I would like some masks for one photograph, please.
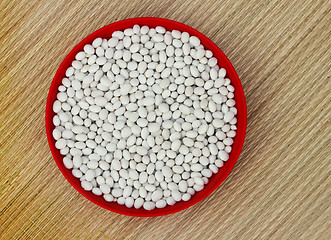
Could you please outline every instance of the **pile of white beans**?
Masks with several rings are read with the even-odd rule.
[[[179,201],[188,201],[195,192],[202,190],[210,177],[219,170],[228,159],[236,132],[237,114],[234,97],[234,88],[226,75],[226,70],[217,66],[217,60],[211,51],[205,49],[198,38],[177,30],[169,31],[160,26],[153,28],[135,25],[123,31],[115,31],[110,39],[97,38],[90,44],[85,45],[83,51],[79,52],[66,72],[53,106],[55,114],[53,121],[54,125],[53,136],[56,141],[55,145],[63,156],[63,162],[66,168],[71,169],[74,176],[80,179],[82,188],[97,195],[102,195],[105,200],[127,206],[149,210],[175,204]]]

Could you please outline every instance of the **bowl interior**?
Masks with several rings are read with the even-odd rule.
[[[202,200],[215,190],[224,180],[228,175],[234,166],[238,158],[243,145],[246,131],[247,118],[245,96],[238,76],[230,62],[221,50],[209,39],[201,33],[194,29],[181,23],[166,19],[145,17],[147,18],[136,18],[128,19],[113,23],[102,28],[94,32],[81,41],[67,56],[59,67],[53,80],[49,91],[46,108],[46,115],[45,119],[47,136],[50,148],[54,158],[58,166],[62,173],[72,186],[85,197],[96,204],[104,208],[121,214],[144,217],[148,217],[164,215],[183,210]],[[225,68],[227,72],[227,77],[231,79],[232,85],[235,87],[234,98],[236,102],[236,107],[238,111],[237,118],[237,133],[232,146],[232,151],[229,159],[219,171],[211,177],[209,182],[202,191],[195,193],[188,202],[181,201],[172,206],[167,206],[162,209],[156,209],[149,211],[142,209],[128,208],[119,204],[106,202],[101,196],[97,196],[90,192],[84,191],[80,184],[80,180],[76,178],[72,175],[71,170],[66,169],[62,161],[63,157],[55,147],[55,141],[52,136],[52,132],[54,128],[52,121],[54,114],[52,110],[53,103],[56,99],[57,89],[65,75],[65,71],[71,64],[78,52],[83,50],[84,45],[91,43],[96,37],[106,38],[110,38],[112,33],[117,30],[123,30],[127,28],[133,27],[134,24],[142,25],[146,25],[150,27],[162,26],[169,30],[178,30],[182,32],[186,31],[191,35],[197,36],[201,41],[205,48],[211,50],[218,61],[219,66]]]

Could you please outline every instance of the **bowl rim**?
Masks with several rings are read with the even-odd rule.
[[[92,202],[110,211],[126,215],[140,217],[152,217],[166,215],[181,211],[188,208],[201,201],[211,194],[228,176],[236,163],[238,159],[244,143],[247,125],[247,110],[244,92],[239,78],[232,64],[226,56],[216,44],[203,34],[196,30],[182,23],[168,19],[151,17],[140,17],[138,18],[131,18],[118,21],[105,26],[95,31],[84,38],[72,49],[62,62],[56,72],[49,89],[45,112],[45,124],[48,143],[54,159],[59,169],[67,180],[79,193]],[[148,211],[142,208],[138,209],[132,208],[128,208],[124,205],[112,202],[106,202],[101,196],[97,196],[89,191],[85,191],[80,185],[80,181],[72,175],[71,170],[64,167],[63,161],[59,150],[55,148],[55,140],[53,139],[52,132],[54,128],[53,121],[53,102],[55,101],[58,88],[62,81],[66,69],[70,66],[72,61],[77,53],[82,50],[84,45],[92,42],[95,38],[105,36],[106,33],[110,36],[113,31],[126,29],[135,24],[141,25],[146,25],[150,27],[162,26],[169,30],[177,29],[182,32],[186,31],[191,35],[198,37],[205,48],[211,50],[213,54],[218,60],[218,64],[225,68],[232,84],[235,88],[234,95],[235,93],[236,107],[238,111],[237,118],[237,134],[234,139],[233,149],[231,151],[229,160],[224,163],[224,166],[219,169],[218,173],[212,175],[208,184],[206,184],[203,190],[195,193],[189,201],[185,202],[181,201],[172,206],[166,206],[165,208]]]

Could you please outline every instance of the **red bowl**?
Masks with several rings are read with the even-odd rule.
[[[216,189],[225,179],[233,168],[240,154],[244,141],[246,131],[247,119],[247,112],[245,98],[242,86],[240,80],[231,63],[222,51],[218,47],[217,45],[204,35],[196,30],[184,24],[171,20],[159,18],[145,17],[141,18],[135,18],[119,21],[106,26],[92,33],[84,39],[77,45],[73,49],[64,60],[57,71],[52,82],[49,92],[46,107],[46,114],[45,118],[46,126],[46,131],[49,145],[53,156],[60,170],[65,177],[74,188],[85,197],[94,203],[104,208],[117,213],[134,216],[143,217],[151,217],[170,214],[186,209],[204,199]],[[62,161],[63,157],[58,149],[55,148],[55,141],[52,136],[52,132],[54,128],[53,121],[54,114],[52,108],[58,92],[58,88],[61,83],[62,79],[65,75],[66,70],[71,64],[78,52],[83,50],[84,45],[91,44],[94,39],[98,37],[109,39],[115,30],[122,30],[132,27],[136,24],[141,25],[146,25],[150,27],[162,26],[169,30],[178,30],[182,32],[186,31],[191,35],[196,36],[200,39],[205,48],[211,50],[218,61],[219,66],[225,68],[227,72],[227,77],[231,79],[232,85],[235,87],[234,98],[236,102],[236,107],[238,111],[237,118],[237,133],[232,148],[229,159],[220,170],[209,179],[209,183],[200,192],[196,192],[188,202],[181,201],[172,206],[167,206],[161,209],[156,209],[149,211],[142,209],[128,208],[124,205],[120,205],[114,202],[109,203],[104,200],[102,196],[97,196],[90,192],[86,191],[81,187],[80,180],[74,177],[71,172],[64,165]]]

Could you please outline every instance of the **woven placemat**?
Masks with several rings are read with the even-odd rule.
[[[330,119],[330,48],[330,1],[317,0],[277,1],[242,0],[210,1],[179,0],[151,1],[103,1],[5,0],[0,3],[0,209],[0,239],[196,239],[331,239],[330,208],[330,134],[331,130]],[[167,216],[152,218],[139,218],[124,216],[105,210],[88,201],[72,188],[59,171],[48,148],[44,124],[44,116],[47,94],[53,77],[62,60],[75,45],[87,35],[103,26],[118,20],[141,16],[151,16],[168,18],[182,22],[200,31],[213,40],[224,52],[233,64],[242,82],[247,99],[248,115],[248,130],[243,150],[236,166],[224,183],[205,200],[184,211]]]

